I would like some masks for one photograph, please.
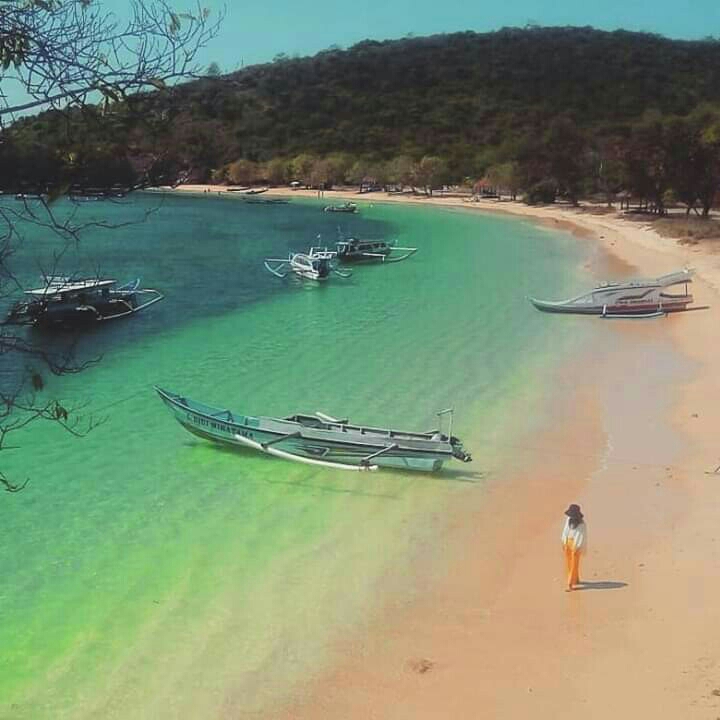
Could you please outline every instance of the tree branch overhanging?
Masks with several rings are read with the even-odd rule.
[[[47,109],[89,103],[92,96],[110,103],[120,101],[128,95],[150,89],[166,90],[179,80],[198,74],[197,53],[216,35],[225,13],[212,20],[209,10],[196,2],[191,12],[177,12],[167,0],[130,0],[127,20],[122,20],[93,0],[0,0],[0,82],[10,80],[18,84],[30,98],[16,103],[5,102],[0,108],[0,118],[39,108]]]

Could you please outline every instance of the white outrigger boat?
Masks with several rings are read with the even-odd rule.
[[[162,300],[164,296],[156,289],[140,289],[140,278],[118,287],[116,280],[95,278],[84,279],[50,276],[42,287],[25,291],[28,299],[16,303],[11,309],[6,320],[7,324],[36,326],[46,328],[76,328],[130,316]]]
[[[378,261],[383,263],[398,262],[408,258],[417,252],[417,248],[397,246],[394,240],[390,242],[380,239],[342,238],[336,242],[337,257],[342,262],[357,262]],[[392,253],[403,253],[397,256]]]
[[[693,301],[693,296],[689,294],[687,285],[692,281],[693,270],[685,269],[653,279],[642,279],[623,282],[605,282],[598,285],[590,292],[565,301],[552,302],[529,298],[530,302],[539,310],[547,312],[597,315],[608,318],[639,318],[658,317],[668,313],[686,310],[688,305]],[[667,292],[668,288],[684,284],[684,291],[679,293]]]
[[[280,278],[285,278],[291,273],[301,278],[318,281],[323,281],[329,278],[332,273],[344,278],[350,277],[352,273],[340,270],[337,266],[337,253],[323,248],[311,247],[308,253],[292,253],[286,258],[267,258],[264,262],[266,269],[274,275]]]
[[[338,419],[319,413],[312,415],[298,414],[283,418],[241,415],[228,410],[205,405],[155,386],[157,393],[179,423],[188,431],[202,438],[231,446],[251,448],[270,455],[307,464],[340,469],[359,470],[377,470],[379,466],[411,470],[438,471],[446,461],[454,458],[468,463],[473,459],[464,449],[460,440],[452,435],[452,410],[443,410],[438,416],[450,415],[450,425],[447,436],[437,429],[426,432],[408,432],[349,424],[348,419]]]

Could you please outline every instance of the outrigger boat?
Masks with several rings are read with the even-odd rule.
[[[689,294],[687,285],[692,281],[693,270],[686,269],[652,279],[642,279],[623,282],[602,282],[590,292],[565,301],[554,302],[528,298],[537,309],[545,312],[587,314],[610,318],[644,318],[661,316],[671,312],[687,310],[687,306],[693,301],[693,296]],[[667,292],[667,288],[684,284],[684,291],[680,293]]]
[[[241,415],[225,409],[205,405],[155,386],[157,393],[179,423],[188,431],[202,438],[231,446],[251,448],[270,455],[303,463],[341,469],[358,470],[376,470],[380,466],[412,470],[438,471],[446,461],[454,458],[468,463],[473,459],[464,449],[460,440],[452,435],[452,409],[442,411],[439,416],[450,415],[450,421],[447,435],[437,429],[426,432],[408,432],[349,424],[348,419],[337,419],[318,412],[314,415],[298,414],[283,418]]]
[[[286,258],[267,258],[264,262],[266,269],[277,277],[284,278],[293,272],[296,276],[306,279],[318,281],[323,281],[328,279],[332,273],[344,278],[350,277],[352,273],[340,270],[337,266],[337,253],[323,248],[311,247],[308,253],[292,253]]]
[[[7,324],[36,326],[48,328],[74,328],[126,317],[146,308],[163,299],[163,295],[155,289],[140,289],[140,278],[116,288],[117,281],[110,279],[76,279],[65,277],[53,276],[48,278],[45,285],[39,288],[25,291],[29,299],[17,303],[12,307],[6,320]]]
[[[274,205],[287,204],[291,201],[289,199],[275,198],[271,198],[265,199],[248,197],[244,195],[240,197],[242,201],[247,204],[259,204]]]
[[[417,252],[417,248],[405,247],[398,247],[394,241],[389,242],[381,239],[373,239],[341,238],[336,244],[338,259],[343,262],[379,261],[385,263],[402,261]],[[396,251],[404,254],[397,256],[392,256]]]
[[[329,205],[324,208],[324,212],[354,213],[358,213],[358,208],[356,204],[352,202],[346,202],[341,204]]]

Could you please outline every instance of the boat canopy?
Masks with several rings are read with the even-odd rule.
[[[616,288],[620,289],[631,288],[642,288],[663,287],[690,282],[692,282],[692,276],[695,272],[691,269],[687,268],[682,270],[671,273],[652,279],[636,279],[627,281],[609,282],[602,282],[597,285],[595,289],[601,289]]]
[[[35,296],[44,296],[62,293],[68,293],[84,291],[106,287],[116,284],[117,281],[113,279],[95,279],[73,280],[66,278],[50,278],[48,283],[45,287],[36,289],[26,290],[24,294]]]

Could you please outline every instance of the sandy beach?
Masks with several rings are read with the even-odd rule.
[[[472,204],[459,198],[418,199],[411,197],[325,192],[325,199],[364,202],[412,202],[518,215],[578,234],[579,242],[597,242],[604,251],[588,274],[589,281],[600,273],[650,276],[691,265],[698,272],[693,287],[697,303],[710,309],[647,321],[613,321],[614,327],[604,329],[606,344],[591,348],[575,368],[560,363],[546,401],[552,422],[518,445],[517,462],[504,473],[494,474],[475,502],[453,509],[442,538],[443,571],[420,575],[413,595],[393,597],[368,627],[348,633],[333,651],[333,664],[309,679],[273,717],[299,719],[550,718],[715,718],[720,716],[720,641],[713,630],[720,622],[720,536],[716,513],[720,496],[720,454],[715,431],[720,421],[720,366],[718,340],[720,257],[709,243],[688,246],[658,235],[647,225],[612,215],[595,215],[565,206],[532,208],[516,203],[487,200]],[[566,505],[578,501],[587,515],[590,543],[583,571],[587,585],[580,591],[565,594],[559,537]],[[272,190],[268,194],[318,197],[316,192]],[[665,351],[682,358],[682,362],[665,365]],[[180,191],[203,192],[206,186],[186,186]]]

